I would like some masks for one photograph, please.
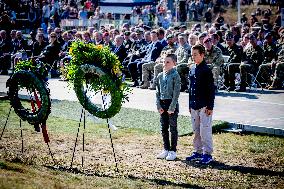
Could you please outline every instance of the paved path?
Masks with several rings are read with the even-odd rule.
[[[284,90],[278,90],[272,91],[264,90],[262,93],[261,90],[246,92],[247,93],[221,92],[216,96],[213,119],[218,120],[222,120],[235,123],[253,125],[283,129],[284,131]],[[125,107],[154,111],[156,111],[155,102],[155,91],[136,88],[134,87],[133,92],[130,96],[129,101],[122,105]],[[72,88],[67,86],[67,82],[60,81],[57,79],[49,79],[49,86],[52,99],[76,101],[78,100]],[[189,115],[188,110],[188,93],[181,93],[180,100],[180,111],[182,115]],[[8,76],[0,76],[0,92],[7,93],[6,82]]]

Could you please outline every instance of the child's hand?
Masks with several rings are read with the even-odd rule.
[[[160,114],[161,114],[165,111],[161,108],[158,110]]]
[[[174,113],[174,111],[168,111],[168,113],[169,115]]]

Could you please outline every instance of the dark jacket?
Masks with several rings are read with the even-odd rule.
[[[151,43],[148,49],[142,53],[140,54],[145,56],[142,56],[145,58],[143,59],[148,59],[145,57],[150,56],[151,61],[155,61],[160,55],[163,48],[162,44],[158,41],[157,41],[155,45]],[[144,54],[145,52],[145,55]]]
[[[122,63],[125,58],[127,57],[127,53],[125,48],[124,45],[122,45],[117,49],[116,50],[116,46],[113,46],[111,50],[113,51],[111,52],[113,52],[117,55],[120,62]]]
[[[61,48],[60,43],[56,42],[53,43],[55,44],[51,44],[47,45],[41,54],[41,61],[42,61],[51,66],[55,63],[53,62],[59,59],[59,55]]]
[[[26,40],[22,39],[21,40],[15,39],[16,40],[12,41],[13,49],[13,53],[18,53],[16,52],[23,49],[26,50],[28,49],[28,44]]]
[[[32,56],[39,56],[48,44],[47,42],[43,41],[41,45],[40,45],[38,41],[33,44],[32,52]]]
[[[131,47],[133,43],[129,38],[127,41],[124,41],[124,45],[127,52]]]
[[[229,54],[228,54],[230,57],[228,61],[228,63],[241,63],[242,58],[243,50],[242,46],[236,45],[238,44],[233,44],[232,48],[231,46],[230,48],[227,44],[226,48]]]
[[[10,53],[12,50],[12,46],[11,42],[7,39],[3,40],[0,42],[0,56],[1,56],[5,53]]]
[[[191,66],[191,67],[189,71],[189,78],[190,82],[189,89],[189,108],[196,110],[206,107],[210,110],[213,110],[214,104],[215,95],[214,82],[213,75],[210,69],[205,62],[204,60],[203,62],[198,65],[195,64]]]
[[[160,40],[161,45],[162,43],[163,48],[168,45],[167,41],[164,39],[162,40]]]

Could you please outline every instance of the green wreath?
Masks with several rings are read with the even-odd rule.
[[[9,87],[8,95],[9,97],[11,106],[14,108],[16,114],[23,120],[28,122],[33,125],[35,124],[39,124],[44,123],[47,119],[50,112],[51,104],[49,96],[49,92],[45,85],[44,81],[37,76],[33,72],[25,70],[20,70],[22,71],[15,72],[10,78],[7,82],[7,87]],[[38,95],[39,93],[40,98],[40,102],[41,104],[39,108],[34,111],[30,111],[24,107],[18,95],[20,88],[26,88],[28,91],[33,92],[37,92]]]
[[[97,117],[102,118],[110,118],[117,114],[120,111],[123,100],[128,100],[128,93],[131,91],[124,81],[123,83],[121,70],[122,66],[115,54],[111,52],[109,48],[98,45],[90,44],[86,44],[82,42],[73,42],[69,51],[72,58],[70,62],[66,67],[67,73],[67,78],[69,82],[73,83],[75,92],[80,103],[87,111]],[[100,92],[105,93],[109,93],[111,97],[111,105],[107,108],[101,108],[94,104],[86,94],[85,86],[88,91],[91,90],[98,94]]]

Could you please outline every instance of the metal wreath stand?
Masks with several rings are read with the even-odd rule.
[[[48,147],[49,153],[53,161],[54,165],[56,165],[56,162],[53,154],[49,145],[50,139],[47,131],[46,122],[45,120],[44,122],[39,125],[41,125],[44,142],[46,143]],[[19,122],[20,130],[21,142],[21,153],[24,153],[24,143],[23,136],[22,123],[22,119],[20,118]],[[2,139],[2,137],[7,126],[10,115],[12,109],[12,105],[11,105],[6,119],[5,124],[2,130],[0,138],[0,142]],[[34,113],[36,110],[34,103],[34,100],[30,91],[29,92],[31,102],[32,110]],[[35,100],[38,107],[40,107],[41,106],[41,102],[38,97],[36,92],[34,91]]]
[[[73,150],[71,163],[70,168],[72,169],[76,149],[79,135],[81,123],[82,121],[82,116],[83,118],[83,135],[82,133],[83,139],[83,146],[82,150],[84,155],[85,147],[85,137],[86,119],[86,115],[85,113],[86,111],[83,106],[82,108],[79,123],[77,131],[76,138]],[[114,171],[118,172],[118,165],[116,157],[116,155],[114,147],[111,133],[110,126],[109,118],[106,119],[106,120],[108,128],[110,140],[115,163],[116,167],[116,170]],[[105,94],[104,95],[101,91],[101,96],[103,104],[103,109],[106,109],[108,104],[107,103],[104,98]],[[85,91],[84,92],[85,104],[86,106],[87,98],[87,92],[89,88],[88,85],[88,83],[86,81],[86,86],[87,86]],[[84,164],[84,156],[82,156],[81,159],[81,165],[83,168]],[[87,79],[85,80],[87,81]]]
[[[84,107],[82,107],[79,123],[76,136],[75,144],[73,150],[71,164],[70,166],[72,170],[72,168],[75,155],[76,148],[77,146],[79,133],[82,120],[82,116],[83,118],[83,153],[85,150],[85,137],[86,119],[86,115]],[[48,134],[46,127],[46,121],[42,122],[44,123],[41,123],[42,132],[44,140],[48,147],[49,153],[53,161],[54,165],[57,165],[53,154],[49,145],[50,140]],[[109,118],[106,120],[108,128],[111,144],[112,150],[115,162],[116,168],[116,172],[118,172],[118,165],[117,160],[111,133],[110,126]],[[1,140],[7,125],[10,115],[12,109],[11,105],[3,128],[0,137],[0,142]],[[20,134],[22,142],[21,148],[21,152],[24,153],[24,144],[22,126],[22,120],[20,117],[20,121],[19,125],[21,130]],[[31,102],[32,110],[34,113],[36,110],[34,100],[31,93],[29,93]],[[41,105],[41,102],[38,97],[35,91],[34,92],[35,100],[38,107],[42,106]],[[105,94],[104,95],[101,91],[101,95],[103,103],[103,109],[107,109],[107,103],[104,98]],[[85,104],[87,99],[86,95],[88,90],[88,83],[87,86],[86,90],[84,94],[85,98]],[[82,156],[81,163],[82,168],[84,164],[84,156]]]

